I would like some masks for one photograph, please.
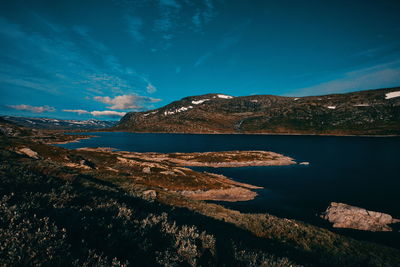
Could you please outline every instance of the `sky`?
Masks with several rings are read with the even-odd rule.
[[[1,0],[0,5],[0,114],[4,115],[80,119],[118,120],[127,112],[154,109],[187,96],[211,93],[220,93],[236,96],[263,94],[290,96],[319,95],[400,86],[400,0],[327,1],[267,0],[88,0],[32,0],[28,1],[12,0]]]

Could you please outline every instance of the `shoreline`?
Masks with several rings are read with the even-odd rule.
[[[83,140],[90,139],[96,137],[100,137],[98,136],[86,136],[82,137],[83,136],[79,137],[78,137],[74,139],[63,141],[59,141],[49,142],[45,144],[52,145],[66,144],[71,143],[77,143],[81,141],[79,140]],[[74,136],[72,135],[66,135],[69,136]],[[64,132],[63,134],[65,134]]]
[[[385,135],[381,134],[377,135],[371,134],[328,134],[330,133],[324,134],[298,133],[262,133],[264,132],[256,133],[248,133],[226,132],[213,132],[215,133],[209,132],[149,132],[145,131],[141,132],[137,131],[121,130],[105,130],[100,129],[93,131],[85,131],[89,133],[100,132],[120,132],[125,133],[148,134],[176,134],[199,135],[259,135],[282,136],[312,136],[335,137],[376,137],[380,138],[385,137],[400,137],[400,134],[395,134]],[[83,132],[76,132],[72,131],[69,133],[85,133]]]
[[[159,153],[147,152],[143,153],[137,152],[117,151],[113,148],[109,147],[99,147],[95,148],[79,148],[75,151],[84,151],[98,153],[103,153],[116,158],[120,167],[113,167],[116,173],[120,169],[127,169],[138,168],[142,177],[152,177],[148,184],[152,184],[154,179],[161,179],[157,186],[195,200],[207,200],[233,202],[246,201],[252,200],[259,194],[253,190],[263,189],[263,187],[237,181],[232,178],[210,172],[200,172],[190,169],[190,167],[228,167],[232,168],[236,167],[267,166],[282,166],[295,165],[299,164],[292,158],[274,152],[264,151],[235,151],[192,153]],[[192,184],[194,181],[196,185]]]

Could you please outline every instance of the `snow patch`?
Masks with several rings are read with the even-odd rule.
[[[362,107],[371,106],[368,104],[356,104],[352,106],[356,107]]]
[[[227,99],[231,99],[234,97],[232,96],[220,94],[217,95],[218,98]]]
[[[143,114],[143,116],[148,117],[146,116],[151,115],[157,113],[157,111],[153,111],[155,112],[151,112]]]
[[[393,98],[400,97],[400,91],[396,91],[394,92],[386,93],[385,98],[385,99],[389,99]]]
[[[193,108],[193,106],[189,106],[187,107],[181,107],[181,108],[170,111],[165,111],[164,114],[165,116],[170,115],[171,115],[185,111],[186,111]]]
[[[250,100],[250,102],[257,103],[258,103],[258,100]]]
[[[336,109],[336,106],[327,106],[328,109]]]
[[[71,124],[74,124],[83,125],[88,123],[85,121],[75,121],[73,120],[68,122]]]
[[[203,100],[199,100],[195,101],[197,100],[192,101],[192,104],[199,105],[197,104],[201,104],[205,102],[211,100],[209,99],[201,99]]]
[[[296,101],[300,98],[295,98],[292,100]]]

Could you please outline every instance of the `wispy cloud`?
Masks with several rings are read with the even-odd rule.
[[[382,60],[384,58],[398,58],[400,55],[400,42],[396,41],[398,42],[394,42],[382,44],[359,52],[353,55],[354,58],[365,58],[369,60],[376,58],[378,58]]]
[[[149,83],[146,88],[147,88],[147,92],[150,94],[155,93],[157,90],[157,88],[153,85]]]
[[[193,1],[160,0],[158,2],[159,18],[156,19],[153,24],[153,30],[160,33],[162,38],[165,40],[163,49],[168,49],[171,45],[171,40],[175,38],[176,35],[182,32],[189,31],[202,32],[205,25],[211,22],[217,15],[213,0]],[[188,21],[184,19],[183,12],[191,18]]]
[[[128,31],[135,41],[141,42],[145,39],[144,36],[141,32],[143,25],[143,21],[142,19],[138,17],[128,16],[126,19],[128,23]]]
[[[27,111],[35,113],[53,112],[57,110],[53,107],[45,105],[46,106],[34,106],[22,104],[18,105],[9,105],[8,107],[16,110]]]
[[[94,116],[102,116],[117,117],[121,117],[125,115],[126,114],[125,112],[121,112],[105,110],[106,111],[93,111],[89,113],[93,115]]]
[[[90,112],[86,110],[78,109],[74,110],[68,109],[63,109],[64,112],[67,112],[76,113],[80,115],[83,114],[89,114]]]
[[[65,112],[76,113],[80,115],[85,114],[90,114],[97,117],[98,116],[118,117],[121,117],[125,115],[127,113],[123,112],[120,112],[107,110],[101,111],[92,111],[82,110],[80,109],[76,110],[64,109],[63,111]]]
[[[161,49],[167,50],[171,45],[171,41],[175,35],[178,24],[177,19],[179,18],[179,14],[182,7],[176,1],[172,0],[158,0],[159,17],[153,22],[153,31],[160,33],[161,38],[164,39]]]
[[[197,67],[204,63],[212,54],[212,52],[206,52],[206,53],[200,56],[197,60],[194,65],[194,67]]]
[[[246,29],[249,25],[251,21],[249,20],[244,20],[240,25],[223,35],[215,47],[210,51],[208,51],[201,55],[195,62],[193,66],[196,68],[197,67],[201,65],[214,54],[217,53],[221,52],[232,47],[239,42],[243,35]]]
[[[159,0],[160,5],[163,6],[175,8],[181,8],[181,6],[180,3],[179,5],[177,1],[173,0]]]
[[[51,35],[46,35],[28,30],[0,16],[0,40],[4,43],[14,45],[6,50],[0,51],[0,84],[5,84],[20,88],[20,87],[42,91],[52,94],[63,94],[72,95],[79,91],[87,95],[117,93],[139,93],[146,92],[149,81],[140,74],[121,65],[118,60],[104,44],[91,37],[91,28],[81,25],[68,28],[60,28],[55,24],[48,22],[42,24],[51,30]],[[46,20],[41,18],[42,22]]]
[[[217,13],[215,9],[214,4],[211,0],[203,0],[205,1],[201,1],[198,3],[202,6],[201,7],[197,9],[196,13],[192,16],[192,22],[196,31],[202,31],[204,26],[210,22],[211,22],[214,17],[216,17]]]
[[[366,89],[375,89],[387,87],[400,86],[400,60],[386,63],[359,69],[344,73],[342,76],[334,80],[324,82],[314,86],[298,89],[289,94],[293,96],[318,95],[322,94],[339,93],[347,92]]]
[[[138,109],[143,108],[143,104],[149,103],[153,103],[161,101],[160,99],[157,99],[149,97],[136,95],[121,95],[113,98],[106,96],[107,97],[98,96],[94,97],[94,99],[100,102],[111,105],[112,106],[107,106],[107,108],[117,110]]]

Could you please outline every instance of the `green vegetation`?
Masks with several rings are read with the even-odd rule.
[[[211,174],[194,172],[165,163],[155,163],[139,157],[131,158],[129,164],[122,162],[112,153],[78,150],[72,151],[44,144],[45,139],[64,140],[60,133],[34,133],[9,125],[0,125],[0,266],[202,266],[293,266],[297,265],[316,266],[400,266],[400,252],[396,249],[344,237],[324,229],[300,222],[276,217],[268,214],[245,214],[214,204],[190,199],[168,188],[201,188],[205,186],[218,186],[210,181]],[[18,152],[21,147],[28,147],[37,153],[38,157],[34,158]],[[184,172],[183,176],[174,176],[168,172]],[[144,166],[151,166],[144,173]]]
[[[229,238],[225,233],[218,237],[205,231],[204,227],[191,223],[192,219],[212,225],[209,220],[186,210],[177,209],[137,197],[91,177],[73,176],[60,176],[58,171],[49,165],[50,173],[45,174],[40,171],[45,163],[38,164],[34,160],[23,158],[9,152],[2,151],[1,156],[0,175],[1,179],[0,186],[0,264],[6,266],[122,266],[139,264],[141,266],[188,266],[233,265],[264,265],[286,266],[291,263],[287,258],[277,258],[262,250],[249,249],[236,238]],[[185,222],[185,217],[191,217],[190,222]]]

